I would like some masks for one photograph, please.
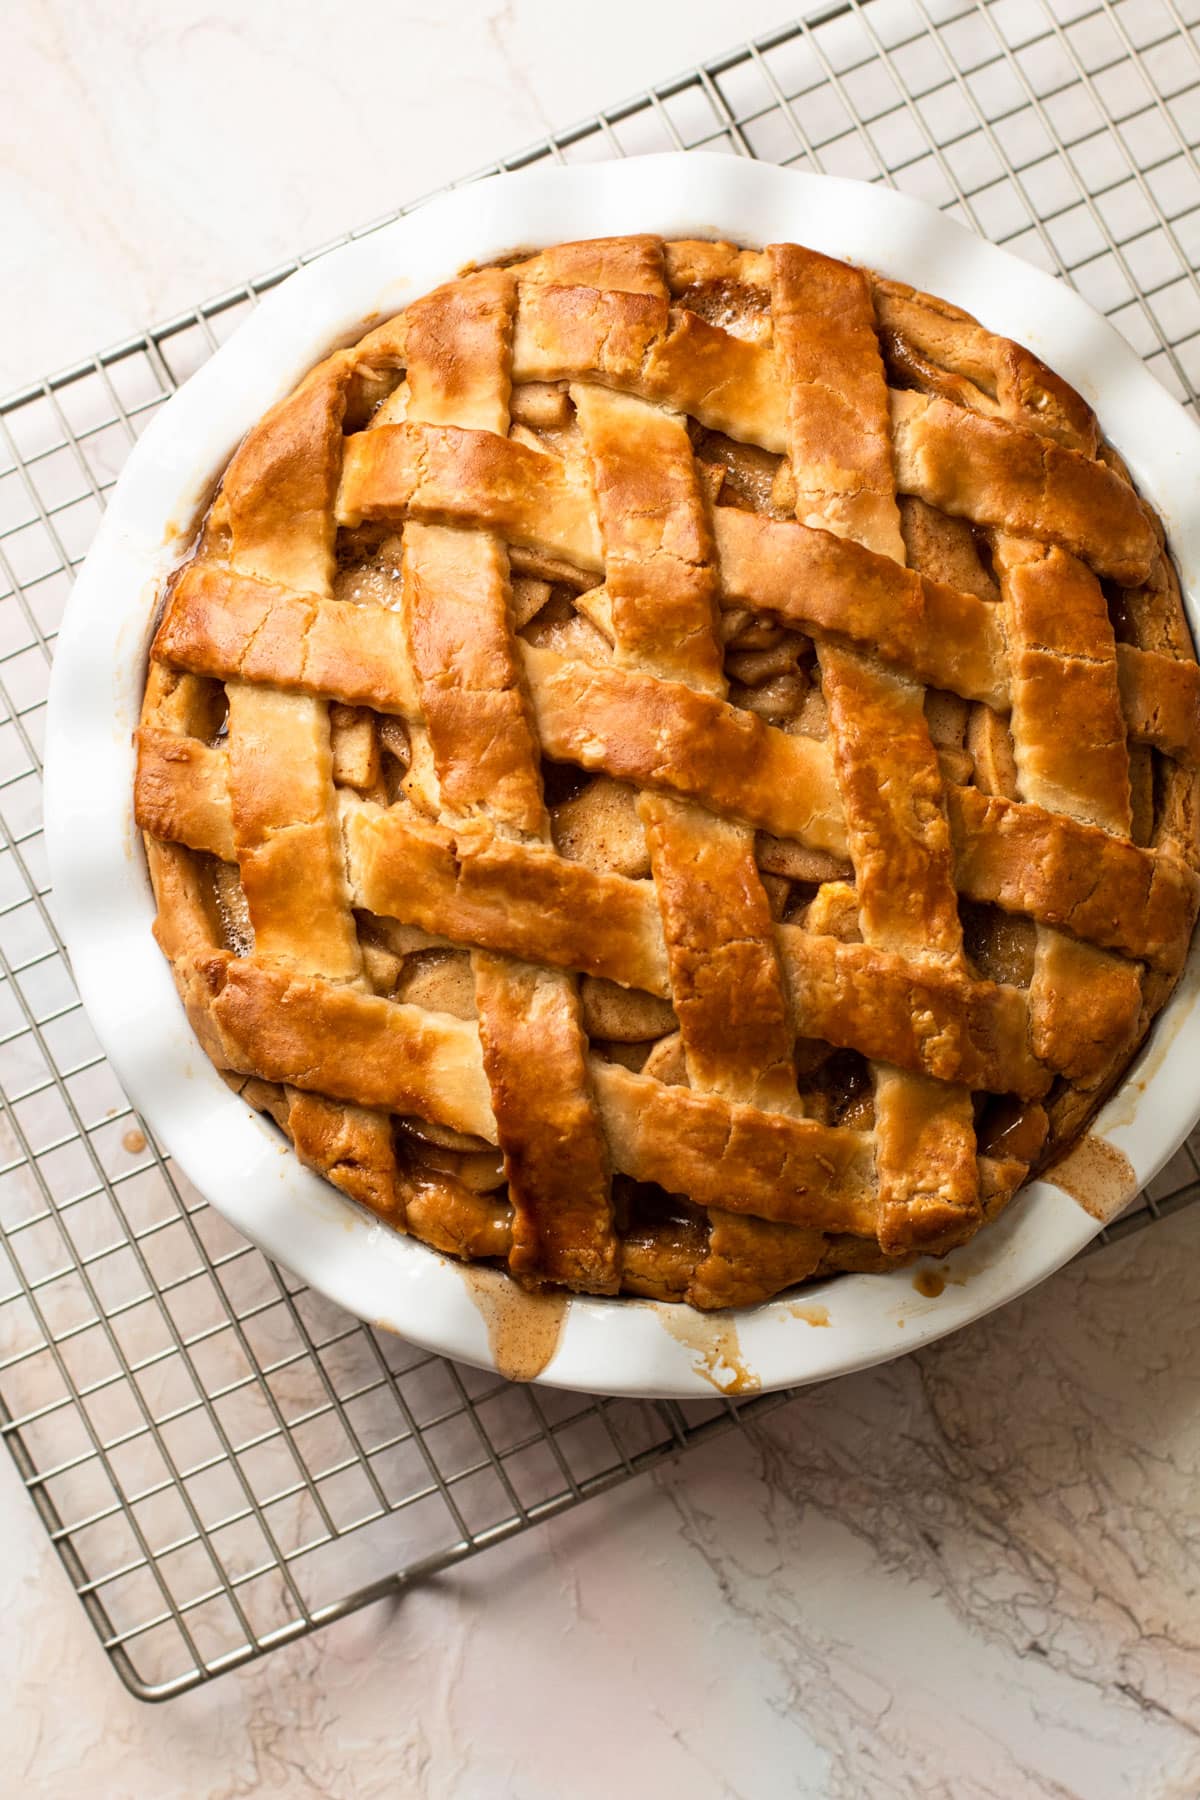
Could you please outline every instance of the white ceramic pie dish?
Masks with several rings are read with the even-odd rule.
[[[228,1090],[195,1040],[150,929],[154,906],[132,810],[133,742],[161,579],[184,550],[199,509],[243,433],[323,355],[471,262],[571,238],[644,231],[760,243],[788,238],[875,268],[959,303],[991,328],[1024,342],[1083,392],[1168,527],[1195,633],[1200,622],[1200,518],[1194,503],[1200,432],[1111,327],[1064,285],[973,236],[926,205],[881,188],[694,152],[577,168],[543,167],[466,187],[320,261],[282,285],[159,413],[129,459],[69,604],[57,646],[47,723],[45,819],[56,911],[87,1012],[133,1103],[193,1182],[248,1237],[342,1307],[438,1352],[509,1373],[534,1373],[553,1385],[620,1394],[701,1396],[805,1383],[881,1361],[953,1330],[1030,1288],[1076,1254],[1176,1149],[1200,1114],[1198,950],[1135,1065],[1092,1129],[1119,1154],[1095,1152],[1070,1183],[1091,1202],[1091,1212],[1047,1178],[1027,1187],[997,1222],[939,1266],[945,1291],[922,1295],[919,1264],[885,1276],[844,1276],[786,1299],[713,1317],[626,1298],[519,1304],[502,1276],[466,1270],[381,1224],[301,1165],[281,1134]]]

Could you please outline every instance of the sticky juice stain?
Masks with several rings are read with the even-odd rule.
[[[761,1381],[757,1374],[747,1366],[742,1356],[736,1325],[718,1315],[699,1313],[683,1304],[662,1303],[654,1308],[663,1328],[679,1343],[694,1353],[693,1368],[720,1393],[728,1395],[760,1391]]]
[[[455,1265],[485,1326],[492,1357],[498,1372],[512,1382],[530,1382],[543,1372],[557,1352],[565,1324],[570,1297],[565,1293],[528,1293],[501,1272],[474,1265]]]
[[[1106,1223],[1113,1219],[1137,1193],[1138,1183],[1133,1167],[1121,1151],[1102,1137],[1090,1134],[1078,1141],[1064,1157],[1046,1170],[1043,1178],[1067,1194],[1099,1222]]]
[[[824,1305],[813,1303],[793,1303],[789,1309],[793,1317],[817,1328],[830,1327],[830,1320],[828,1310]]]

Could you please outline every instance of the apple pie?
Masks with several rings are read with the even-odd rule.
[[[943,301],[791,243],[758,249],[641,236],[567,244],[463,274],[322,362],[254,427],[227,467],[190,558],[170,579],[152,649],[138,744],[136,807],[158,903],[156,931],[204,1050],[249,1104],[274,1118],[304,1161],[390,1224],[446,1255],[503,1266],[518,1283],[725,1308],[839,1271],[878,1271],[964,1242],[1076,1137],[1126,1068],[1181,971],[1197,910],[1200,675],[1162,528],[1081,397],[1030,353]]]

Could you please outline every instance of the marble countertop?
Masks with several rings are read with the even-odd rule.
[[[1200,1789],[1200,1405],[1200,1206],[1062,1273],[1022,1302],[925,1352],[803,1395],[746,1434],[730,1435],[467,1564],[393,1606],[379,1605],[160,1709],[131,1700],[110,1672],[7,1461],[1,1464],[0,1693],[11,1792],[75,1800],[81,1783],[96,1797],[420,1796],[422,1800],[578,1800],[685,1793],[700,1800],[911,1798],[915,1800],[1191,1800]]]
[[[409,1594],[159,1709],[135,1703],[113,1677],[6,1457],[0,1459],[0,1705],[7,1769],[0,1787],[36,1796],[404,1796],[528,1800],[630,1795],[1018,1800],[1023,1796],[1184,1800],[1200,1790],[1200,1206],[1063,1272],[1021,1303],[914,1357],[811,1391],[746,1433],[728,1435]],[[786,17],[780,4],[608,0],[599,14],[550,0],[280,5],[279,0],[18,0],[6,12],[0,86],[5,275],[0,285],[0,390],[8,390],[713,52]]]

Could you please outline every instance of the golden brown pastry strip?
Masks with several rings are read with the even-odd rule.
[[[1014,651],[1014,697],[1012,732],[1021,793],[1042,806],[1127,838],[1131,821],[1128,756],[1120,706],[1113,630],[1097,583],[1086,567],[1061,552],[1003,534],[997,537],[996,558]],[[1132,1039],[1141,1009],[1141,979],[1137,967],[1042,925],[1038,931],[1029,1006],[1035,1052],[1081,1084],[1099,1080],[1110,1062],[1114,1045]]]
[[[716,589],[712,537],[705,514],[691,446],[683,419],[637,399],[578,382],[570,388],[587,451],[602,540],[608,599],[618,658],[622,665],[718,695],[724,692],[721,648],[716,635]]]
[[[472,963],[480,1038],[513,1213],[509,1267],[514,1274],[603,1293],[619,1286],[607,1147],[592,1097],[574,976],[477,948]],[[506,552],[499,538],[483,530],[465,532],[413,521],[404,535],[402,602],[418,696],[436,772],[443,824],[458,825],[480,818],[521,839],[549,843],[538,756],[513,628]],[[514,281],[503,271],[485,269],[455,284],[449,299],[432,296],[410,310],[406,346],[409,416],[419,421],[504,432],[507,428]]]
[[[1192,771],[1200,766],[1200,665],[1125,644],[1116,644],[1116,656],[1121,705],[1129,735],[1136,742],[1150,744]]]
[[[780,950],[800,1029],[824,1040],[941,1081],[1034,1098],[1047,1090],[1051,1077],[1030,1051],[1026,998],[1020,989],[977,980],[952,968],[912,964],[905,956],[868,945],[815,935],[794,925],[779,928]]]
[[[227,682],[228,786],[233,854],[256,948],[289,968],[358,983],[364,967],[347,893],[333,785],[329,708],[324,694],[289,693],[257,682],[253,668],[228,671],[239,678]],[[226,474],[211,523],[227,538],[229,568],[234,576],[326,597],[331,591],[334,542],[333,503],[341,470],[343,417],[350,366],[335,358],[318,370],[243,444]],[[346,1106],[336,1129],[322,1100],[287,1087],[281,1096],[300,1155],[359,1200],[386,1198],[389,1213],[402,1223],[403,1207],[389,1120],[360,1106]]]
[[[645,792],[639,799],[667,951],[671,993],[690,1085],[695,1090],[783,1113],[799,1114],[792,1024],[767,898],[757,869],[753,829],[720,818],[693,802]],[[684,419],[605,388],[575,383],[571,391],[586,442],[604,543],[610,618],[618,662],[723,699],[726,687],[716,626],[718,600],[714,544]],[[686,1289],[700,1304],[729,1306],[742,1295],[731,1273],[729,1239],[736,1236],[743,1260],[765,1268],[754,1240],[769,1233],[778,1258],[780,1236],[791,1239],[785,1280],[797,1280],[815,1268],[821,1249],[817,1232],[743,1218],[720,1206],[710,1214],[708,1239]]]
[[[674,1002],[692,1086],[751,1104],[798,1109],[792,1050],[794,1035],[781,979],[770,910],[755,863],[753,832],[699,806],[655,794],[643,794],[639,802],[664,929]],[[723,698],[725,685],[716,628],[716,591],[712,543],[685,424],[679,417],[603,389],[579,385],[572,390],[589,452],[604,541],[617,660],[632,668],[685,683],[699,694]]]
[[[609,288],[554,284],[554,275],[535,261],[516,270],[522,281],[513,361],[516,380],[543,380],[582,375],[669,402],[713,429],[779,453],[788,449],[786,384],[778,383],[768,346],[746,342],[649,292],[621,289],[622,270],[594,260],[587,273],[615,283]],[[1045,539],[1092,559],[1097,571],[1131,584],[1146,578],[1155,552],[1153,527],[1130,488],[1089,455],[1075,454],[999,417],[974,417],[964,434],[961,408],[940,397],[892,392],[897,484],[947,511]],[[828,417],[844,404],[847,421],[862,417],[851,396],[827,384]],[[895,284],[879,284],[892,289],[892,327],[904,322],[904,291]],[[994,360],[984,355],[971,370],[979,380],[995,381]],[[956,309],[946,309],[951,330],[939,336],[962,341]]]
[[[997,539],[996,558],[1013,646],[1013,732],[1018,778],[1023,795],[1041,806],[1127,837],[1130,829],[1129,772],[1126,731],[1120,705],[1113,629],[1097,580],[1076,558],[1006,534]]]
[[[859,918],[865,941],[912,957],[962,967],[962,936],[953,872],[952,848],[941,771],[925,717],[924,690],[853,652],[827,647],[821,657],[823,689],[828,705],[835,766],[847,815],[851,858],[855,868]]]
[[[717,1096],[664,1085],[613,1064],[594,1064],[596,1090],[616,1165],[637,1179],[656,1182],[669,1192],[687,1193],[700,1204],[822,1230],[846,1228],[870,1235],[875,1205],[869,1135],[723,1101]]]
[[[947,798],[956,853],[956,880],[961,891],[972,899],[993,903],[1010,913],[1060,927],[1082,939],[1163,966],[1171,965],[1196,913],[1198,884],[1192,872],[1168,852],[1155,852],[1040,807],[980,793],[976,788],[949,788]]]
[[[574,486],[559,459],[493,433],[409,421],[366,431],[348,438],[337,506],[338,523],[349,527],[371,522],[398,523],[410,516],[427,522],[460,524],[494,531],[508,541],[545,554],[563,556],[582,569],[601,572],[603,563],[591,496],[583,486]]]
[[[925,717],[923,688],[857,652],[825,642],[818,651],[838,783],[845,810],[859,924],[866,945],[956,973],[966,971],[941,773]],[[772,246],[768,252],[777,355],[789,399],[788,440],[798,516],[903,564],[905,551],[895,494],[887,393],[869,287],[859,271],[795,246]],[[973,1229],[980,1214],[971,1095],[965,1086],[937,1084],[898,1069],[876,1070],[874,1098],[879,1189],[878,1242],[886,1252],[907,1252],[914,1243]],[[874,1002],[865,1002],[854,1040],[864,1050],[876,1024]],[[811,1029],[802,1003],[797,1014],[802,1031]]]
[[[947,513],[1059,547],[1081,558],[1098,574],[1131,586],[1148,578],[1158,547],[1153,526],[1133,489],[1115,473],[1086,454],[1000,420],[976,416],[943,397],[893,390],[890,396],[898,487]]]
[[[347,856],[355,902],[368,911],[395,918],[464,945],[476,944],[529,961],[540,961],[614,980],[625,986],[666,996],[670,990],[653,886],[613,874],[599,873],[539,845],[517,844],[488,830],[455,832],[357,802],[344,810]]]
[[[489,1082],[513,1211],[513,1234],[508,1263],[512,1272],[594,1292],[615,1292],[619,1286],[619,1264],[610,1193],[609,1146],[597,1111],[573,976],[476,949],[472,957],[483,1064]]]
[[[290,975],[247,958],[217,952],[184,966],[185,983],[196,992],[225,1065],[301,1088],[404,1114],[412,1113],[494,1142],[497,1130],[475,1024],[364,994],[348,986]],[[691,1194],[700,1204],[732,1207],[821,1229],[868,1230],[872,1208],[870,1136],[671,1088],[593,1057],[589,1060],[597,1101],[615,1165],[634,1178]]]
[[[633,671],[569,661],[551,651],[526,645],[523,649],[539,735],[548,754],[656,791],[694,798],[721,815],[840,854],[845,850],[844,827],[827,746],[813,739],[789,735],[765,725],[755,715],[677,683],[666,683]]]
[[[351,980],[361,975],[362,962],[345,883],[333,788],[328,706],[325,701],[240,679],[228,682],[229,782],[234,849],[258,952],[304,972]],[[262,453],[263,439],[251,438],[231,464],[223,485],[218,514],[230,537],[230,566],[239,574],[324,595],[329,593],[333,569],[332,503],[340,470],[345,371],[335,366],[310,378],[288,406],[288,429],[271,455]]]
[[[655,898],[649,884],[595,871],[542,848],[498,838],[490,829],[453,831],[343,796],[343,829],[353,904],[452,938],[534,960],[541,938],[545,960],[656,993],[669,991]],[[1171,852],[1150,850],[1033,805],[952,786],[946,792],[960,893],[1162,967],[1169,967],[1195,919],[1200,882]],[[139,734],[137,821],[142,830],[226,860],[233,858],[225,750],[145,726]]]
[[[475,1024],[363,992],[352,986],[299,975],[252,958],[215,952],[190,961],[184,968],[185,983],[206,1018],[225,1067],[395,1113],[418,1115],[453,1129],[495,1141],[496,1127]]]
[[[236,860],[228,788],[228,759],[226,749],[209,747],[195,739],[145,725],[137,733],[138,757],[135,805],[138,827],[156,838],[201,850],[228,863]]]
[[[668,405],[713,429],[778,452],[784,448],[785,409],[768,347],[739,339],[682,308],[670,308],[664,295],[522,282],[514,349],[514,378],[519,381],[550,380],[565,376],[595,380]]]
[[[774,613],[815,634],[832,633],[863,645],[932,686],[1001,707],[1008,705],[1008,668],[1001,616],[997,608],[968,593],[922,575],[855,542],[800,524],[778,520],[722,505],[715,510],[714,526],[724,600]]]
[[[409,667],[403,621],[398,613],[381,607],[343,605],[313,595],[292,593],[273,584],[197,563],[186,570],[173,589],[152,648],[153,658],[196,674],[281,687],[418,719],[419,705]]]
[[[411,657],[422,720],[429,735],[443,807],[448,819],[494,818],[521,836],[539,836],[546,827],[537,753],[516,645],[508,626],[508,574],[504,549],[492,535],[412,523],[405,534],[402,569]]]

